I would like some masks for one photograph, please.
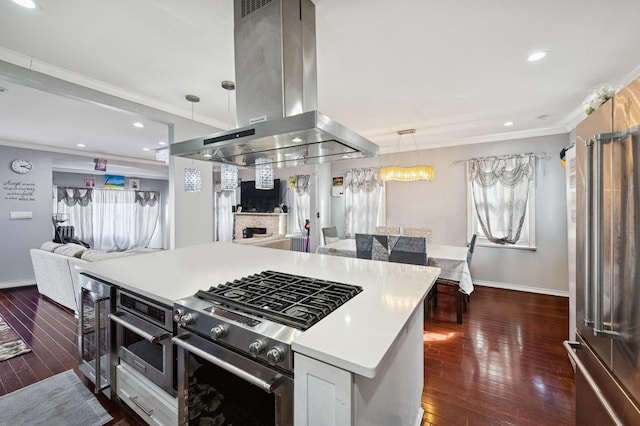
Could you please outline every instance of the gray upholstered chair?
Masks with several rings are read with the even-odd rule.
[[[430,228],[424,227],[407,227],[402,229],[402,235],[411,236],[423,237],[427,239],[427,244],[431,243],[432,236],[432,232]]]
[[[339,238],[336,227],[334,226],[330,226],[332,227],[326,227],[322,228],[322,232],[324,243],[325,245],[331,242],[337,241]]]
[[[390,235],[389,238],[389,262],[405,263],[417,265],[427,265],[427,242],[425,237],[412,236]]]
[[[398,226],[376,226],[375,231],[376,234],[381,235],[399,235],[400,233],[400,227]]]
[[[389,259],[388,244],[388,237],[385,235],[361,234],[355,234],[356,246],[356,257],[358,258],[375,260],[388,261]]]

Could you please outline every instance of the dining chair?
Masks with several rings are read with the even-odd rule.
[[[322,231],[323,238],[324,242],[325,245],[338,240],[339,238],[337,231],[337,229],[334,225],[330,227],[325,227],[321,229]]]
[[[356,256],[357,258],[374,260],[387,261],[389,260],[388,244],[388,237],[385,235],[361,234],[355,233],[356,247]]]
[[[389,245],[389,262],[404,263],[418,265],[427,265],[427,243],[426,238],[417,236],[391,235],[388,237]]]
[[[400,227],[398,226],[376,226],[375,231],[376,234],[383,235],[400,235]]]
[[[452,289],[455,298],[456,318],[458,324],[462,324],[462,311],[467,312],[467,304],[470,303],[470,296],[467,294],[460,291],[459,285],[458,281],[442,278],[437,278],[435,285],[435,289],[431,298],[434,307],[437,307],[437,296],[439,292],[439,286],[443,286]],[[473,234],[469,246],[467,253],[467,264],[470,269],[471,260],[474,252],[477,239],[477,234]]]
[[[430,228],[426,227],[407,227],[402,229],[402,235],[410,236],[423,237],[427,239],[427,244],[431,243],[432,236],[432,232]]]

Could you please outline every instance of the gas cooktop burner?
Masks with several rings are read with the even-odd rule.
[[[198,291],[195,296],[240,311],[288,325],[301,330],[306,330],[325,316],[355,296],[362,291],[361,287],[324,280],[271,271],[265,271],[260,273],[212,287],[207,291]]]

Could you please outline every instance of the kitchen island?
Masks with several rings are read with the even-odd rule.
[[[361,286],[363,291],[300,335],[291,343],[294,354],[295,396],[294,400],[296,425],[316,424],[365,425],[420,425],[422,416],[421,399],[423,380],[423,301],[439,274],[439,269],[421,266],[293,252],[227,243],[209,243],[200,245],[83,265],[80,271],[169,306],[175,301],[221,283],[266,270],[272,270]]]

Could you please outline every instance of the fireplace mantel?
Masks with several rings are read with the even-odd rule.
[[[267,229],[267,234],[278,235],[278,234],[283,235],[287,234],[287,213],[258,213],[242,212],[234,214],[235,220],[235,235],[237,239],[241,239],[243,234],[243,229],[250,227],[259,227]]]

